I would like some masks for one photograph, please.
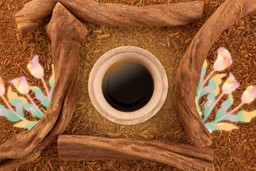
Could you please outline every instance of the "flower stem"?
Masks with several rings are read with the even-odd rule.
[[[3,96],[1,96],[1,97],[8,108],[11,112],[23,121],[27,121],[24,117],[20,116],[12,107],[9,103],[7,99]]]
[[[219,102],[223,97],[225,94],[223,91],[220,96],[219,94],[219,96],[212,107],[211,108],[206,115],[207,116],[209,116],[214,108]],[[204,124],[205,123],[208,117],[205,117],[203,120]]]
[[[198,93],[198,97],[199,97],[201,93],[203,88],[212,76],[215,72],[214,68],[211,72],[206,78],[203,82],[200,88]]]
[[[43,77],[41,80],[43,84],[48,97],[50,100],[50,95],[48,87]]]
[[[240,103],[237,107],[232,110],[225,115],[219,119],[217,119],[219,120],[215,122],[218,122],[224,119],[228,116],[234,113],[241,108],[244,104],[245,103]]]
[[[35,108],[36,106],[36,108],[40,113],[43,117],[44,115],[42,111],[41,111],[33,100],[28,93],[27,95],[26,93],[26,96],[29,100],[34,106]]]

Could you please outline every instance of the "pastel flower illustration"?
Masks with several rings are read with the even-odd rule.
[[[226,49],[222,47],[223,48],[219,48],[218,51],[218,56],[216,62],[215,61],[213,68],[214,66],[215,71],[222,71],[230,66],[231,66],[232,62],[233,62],[232,59],[230,52]]]
[[[50,94],[49,89],[43,77],[44,77],[44,70],[42,66],[40,65],[39,60],[39,56],[37,55],[35,55],[32,60],[31,60],[27,66],[28,69],[35,78],[40,79],[41,79],[42,83],[43,83],[46,93],[49,99],[50,99]]]
[[[26,79],[23,75],[22,77],[18,78],[15,79],[10,81],[10,83],[12,83],[17,90],[22,94],[28,94],[30,89]]]
[[[0,96],[3,96],[5,93],[5,88],[4,83],[2,77],[0,77]]]
[[[245,104],[251,103],[251,102],[255,100],[256,96],[256,86],[249,86],[243,94],[242,97],[242,103]]]
[[[243,109],[242,110],[243,106],[252,102],[256,99],[256,86],[249,86],[244,92],[241,98],[241,102],[235,106],[234,103],[234,98],[232,94],[234,91],[240,87],[240,85],[232,73],[229,73],[229,76],[223,84],[223,79],[226,74],[220,73],[216,73],[224,70],[232,65],[233,61],[230,52],[224,48],[218,48],[218,56],[210,72],[207,72],[207,61],[205,60],[204,64],[201,71],[200,80],[196,92],[195,105],[196,103],[196,109],[198,113],[206,127],[210,132],[220,130],[230,131],[238,128],[235,124],[226,122],[224,121],[235,122],[249,122],[256,117],[256,110],[252,111],[247,111]],[[200,99],[204,97],[206,95],[203,106],[201,107],[200,103]],[[211,113],[218,107],[215,114]]]
[[[24,76],[16,78],[8,82],[12,84],[12,86],[19,92],[13,91],[12,87],[6,88],[3,80],[0,76],[0,98],[2,103],[5,103],[0,105],[0,117],[4,117],[10,121],[16,123],[12,126],[19,128],[27,129],[29,130],[33,128],[39,121],[34,119],[40,119],[44,117],[45,109],[49,107],[54,86],[54,69],[52,65],[53,72],[51,77],[47,84],[44,78],[44,71],[42,67],[39,63],[39,56],[35,55],[32,59],[27,66],[28,69],[34,77],[38,79],[42,82],[45,89],[45,93],[41,88],[37,86],[30,86]],[[28,113],[33,116],[33,120],[31,120],[24,115]],[[41,108],[41,104],[44,108]],[[44,94],[47,93],[47,96]],[[38,101],[40,104],[38,105]]]
[[[238,88],[240,87],[240,85],[237,81],[232,73],[230,73],[228,78],[224,84],[223,85],[222,90],[224,94],[230,94]]]
[[[44,76],[44,70],[42,66],[41,66],[39,62],[39,58],[38,55],[35,55],[32,60],[31,60],[27,66],[28,69],[34,77],[38,79],[42,79]]]

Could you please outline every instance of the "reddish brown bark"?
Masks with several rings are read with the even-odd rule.
[[[202,17],[204,1],[189,2],[161,5],[151,5],[142,7],[138,7],[126,5],[109,3],[105,4],[99,3],[93,0],[33,0],[26,4],[23,9],[16,14],[16,19],[18,30],[23,34],[25,34],[36,29],[38,27],[43,24],[44,19],[51,14],[55,4],[54,1],[63,3],[71,12],[81,19],[93,23],[114,26],[176,26],[185,25],[194,21]]]
[[[199,146],[209,146],[211,143],[211,137],[208,131],[202,122],[197,112],[195,104],[196,91],[197,87],[199,81],[200,73],[203,63],[206,58],[209,51],[212,46],[223,32],[225,30],[230,26],[243,17],[250,14],[256,10],[256,5],[255,0],[226,0],[207,21],[195,36],[183,57],[176,76],[177,105],[177,108],[185,131],[188,138],[194,145]]]
[[[138,7],[126,5],[109,3],[105,4],[101,3],[91,0],[72,0],[74,1],[66,0],[55,0],[62,3],[66,7],[74,14],[82,20],[102,25],[117,26],[176,26],[185,25],[194,21],[202,17],[204,2],[202,1],[186,2],[164,5],[150,5],[142,7]]]
[[[168,142],[152,140],[133,140],[125,138],[120,138],[114,139],[98,137],[86,136],[73,136],[63,135],[58,137],[58,150],[59,158],[65,160],[79,161],[80,160],[86,160],[90,161],[95,160],[111,159],[126,160],[148,160],[160,162],[165,164],[170,165],[182,170],[213,170],[213,157],[214,153],[212,149],[208,148],[203,148],[191,146],[190,145],[178,144]]]
[[[75,96],[73,96],[76,90],[77,79],[78,57],[79,41],[88,34],[84,26],[69,13],[62,5],[58,4],[55,8],[51,22],[48,28],[48,33],[52,41],[53,55],[56,72],[56,86],[54,90],[53,99],[50,107],[45,116],[34,129],[15,136],[10,140],[0,146],[0,170],[10,170],[20,165],[31,161],[37,158],[42,150],[59,134],[63,132],[71,117],[74,110]],[[210,135],[204,126],[196,111],[194,99],[197,85],[202,64],[207,55],[208,51],[224,30],[241,18],[255,11],[256,5],[255,0],[226,0],[206,23],[197,34],[186,52],[177,73],[177,105],[186,134],[192,143],[197,146],[207,146],[211,144]],[[181,168],[180,163],[185,164],[187,169],[189,165],[186,158],[187,154],[178,150],[172,151],[166,143],[166,145],[146,144],[148,147],[144,149],[143,153],[147,155],[146,157],[140,154],[141,147],[145,145],[146,141],[132,142],[131,144],[135,143],[136,150],[132,152],[132,156],[141,159],[151,159],[152,155],[157,161],[172,165]],[[119,144],[111,141],[103,139],[101,146],[105,147],[109,147],[109,143],[116,146]],[[120,156],[120,153],[126,153],[129,157],[130,153],[124,149],[124,151],[115,151],[117,156]],[[104,152],[107,148],[95,148],[100,153]],[[179,159],[179,164],[169,162],[170,158],[176,161]],[[93,156],[93,153],[90,153],[91,158],[99,159],[99,156]],[[196,158],[191,161],[194,162],[201,159],[201,157]],[[98,146],[91,141],[91,146]],[[202,168],[202,165],[199,165],[195,168]],[[6,159],[19,159],[17,160],[4,160]],[[83,143],[79,142],[82,147]],[[108,157],[103,155],[102,158]]]
[[[24,5],[24,6],[20,11],[16,13],[15,17],[17,25],[17,27],[21,34],[25,34],[31,31],[33,31],[37,29],[40,26],[44,24],[44,19],[51,14],[55,5],[55,2],[52,0],[32,0]]]
[[[0,162],[0,170],[10,170],[24,163],[30,162],[39,156],[42,150],[60,134],[63,133],[72,117],[74,112],[75,108],[79,62],[79,53],[80,43],[86,36],[88,31],[85,26],[81,23],[59,3],[55,7],[51,21],[47,27],[47,31],[52,43],[52,51],[55,70],[55,85],[50,106],[46,111],[45,115],[33,129],[16,135],[0,146],[0,159],[5,161]],[[18,160],[4,160],[6,159],[20,159]]]

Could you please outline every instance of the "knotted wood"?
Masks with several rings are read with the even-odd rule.
[[[206,58],[209,51],[212,46],[217,40],[223,32],[223,31],[243,17],[250,14],[256,10],[256,0],[226,0],[216,11],[208,20],[199,31],[194,38],[191,43],[184,55],[177,72],[176,79],[177,104],[177,108],[185,131],[188,138],[194,145],[199,146],[209,146],[211,143],[211,137],[208,131],[202,122],[200,117],[197,112],[195,103],[196,91],[199,80],[201,70],[203,63]]]
[[[21,34],[25,34],[36,29],[43,24],[44,19],[51,14],[55,4],[55,2],[61,2],[66,7],[74,14],[82,20],[98,24],[113,26],[178,26],[185,25],[194,21],[201,18],[203,13],[204,1],[186,2],[162,5],[151,5],[140,7],[118,4],[110,3],[102,4],[104,3],[99,3],[93,0],[33,0],[27,3],[23,8],[23,9],[16,14],[16,19],[17,27]]]
[[[64,132],[73,115],[75,108],[78,77],[79,59],[79,53],[80,43],[86,36],[88,32],[85,26],[81,23],[68,11],[60,4],[57,4],[54,9],[52,18],[47,28],[47,32],[52,42],[52,51],[53,61],[55,68],[55,84],[50,106],[47,110],[44,117],[39,122],[33,129],[16,135],[0,146],[0,159],[2,160],[0,163],[0,170],[11,170],[20,165],[34,160],[39,156],[42,150],[60,134]]]
[[[58,139],[58,155],[61,160],[69,160],[73,161],[86,160],[90,161],[95,160],[113,159],[124,160],[148,160],[160,162],[165,164],[170,165],[182,170],[213,170],[213,157],[214,153],[212,149],[208,148],[198,148],[193,146],[182,144],[177,144],[169,142],[164,141],[150,140],[138,140],[123,138],[117,138],[115,139],[99,137],[87,136],[61,135]]]
[[[116,26],[178,26],[185,25],[194,21],[202,17],[204,3],[203,1],[185,2],[178,3],[165,5],[151,5],[140,7],[119,4],[109,3],[99,3],[95,1],[91,0],[55,0],[60,2],[74,14],[79,18],[85,21],[101,25]]]
[[[17,28],[20,32],[23,35],[31,31],[33,31],[37,29],[40,26],[44,24],[44,19],[51,14],[55,5],[55,2],[52,0],[32,0],[24,5],[24,6],[21,10],[16,13],[15,18],[17,24]]]
[[[54,64],[56,64],[56,75],[57,81],[53,96],[54,99],[51,103],[50,109],[46,113],[46,118],[45,116],[33,130],[19,134],[0,147],[0,159],[9,159],[22,158],[18,160],[2,160],[0,163],[0,170],[9,170],[15,167],[33,160],[37,158],[42,150],[52,141],[55,136],[63,132],[71,117],[74,109],[74,100],[73,95],[76,88],[76,84],[74,70],[78,69],[78,64],[71,61],[77,60],[79,41],[84,33],[86,35],[87,31],[64,7],[58,4],[54,11],[52,20],[48,28],[48,32],[53,44]],[[196,35],[186,52],[182,60],[177,73],[176,85],[177,93],[177,107],[182,120],[185,132],[192,143],[197,146],[207,146],[211,144],[210,135],[204,126],[199,116],[196,111],[195,102],[195,97],[196,89],[199,79],[200,70],[209,50],[224,30],[241,18],[252,13],[256,10],[256,5],[255,0],[226,0],[209,19]],[[152,141],[151,144],[145,141],[140,141],[134,140],[127,142],[122,141],[117,143],[111,140],[92,137],[92,141],[86,142],[79,140],[75,141],[77,146],[71,146],[70,149],[84,147],[91,153],[87,154],[79,150],[75,153],[81,153],[82,156],[90,154],[92,160],[108,158],[105,153],[113,152],[108,156],[111,158],[126,156],[122,159],[143,159],[154,160],[183,169],[181,165],[185,165],[185,169],[197,170],[206,168],[204,166],[195,164],[191,169],[190,162],[196,163],[202,159],[202,153],[199,158],[192,154],[188,154],[180,149],[173,151],[173,146],[169,146],[165,143],[160,145]],[[67,141],[63,144],[67,144],[71,141]],[[110,150],[115,147],[115,151]],[[64,155],[69,156],[68,152]],[[207,156],[204,160],[208,161]],[[92,149],[96,150],[96,154]],[[88,157],[80,157],[85,159]],[[173,164],[170,159],[173,159]],[[67,38],[72,35],[70,39]],[[95,144],[97,141],[99,145]]]

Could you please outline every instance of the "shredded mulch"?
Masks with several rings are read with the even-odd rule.
[[[161,139],[183,143],[188,143],[184,134],[175,109],[175,101],[176,97],[174,87],[174,80],[176,71],[184,53],[194,36],[203,24],[222,2],[222,0],[206,0],[205,11],[202,19],[192,24],[182,27],[144,28],[140,28],[131,27],[127,28],[119,27],[108,27],[85,23],[89,30],[89,36],[82,42],[80,70],[78,96],[76,109],[74,117],[66,130],[65,134],[88,135],[110,137],[120,137],[150,139]],[[169,86],[168,97],[163,107],[157,115],[151,119],[139,125],[129,126],[117,125],[105,119],[95,110],[90,101],[87,88],[88,84],[88,79],[90,71],[99,57],[109,50],[116,47],[126,45],[139,46],[153,53],[161,62],[166,70],[168,76]],[[23,37],[17,32],[14,15],[29,0],[0,0],[0,74],[6,82],[22,75],[26,76],[30,84],[42,87],[41,82],[35,79],[31,76],[26,68],[28,62],[34,54],[40,55],[40,61],[45,69],[46,79],[48,79],[51,73],[51,64],[50,41],[45,32],[44,26],[38,30]],[[254,14],[241,20],[227,30],[212,48],[209,54],[208,61],[212,64],[216,58],[216,51],[219,47],[223,46],[230,50],[233,56],[234,63],[228,72],[232,72],[242,85],[235,93],[235,104],[239,104],[241,95],[247,86],[256,84],[256,74],[253,72],[256,67],[256,15]],[[249,123],[238,124],[240,129],[229,132],[213,132],[213,143],[212,148],[215,149],[215,157],[214,164],[216,170],[256,170],[256,118]],[[32,163],[26,164],[16,170],[58,170],[62,171],[67,170],[86,170],[90,171],[99,170],[178,170],[169,166],[155,162],[145,161],[119,161],[111,160],[87,162],[74,162],[58,161],[56,142],[51,145],[43,152],[42,156]],[[98,0],[101,2],[113,2],[139,6],[151,4],[164,4],[190,0]],[[4,142],[12,136],[24,130],[16,129],[12,127],[12,123],[1,117],[0,120],[0,143]],[[256,102],[243,108],[250,111],[256,109]]]

